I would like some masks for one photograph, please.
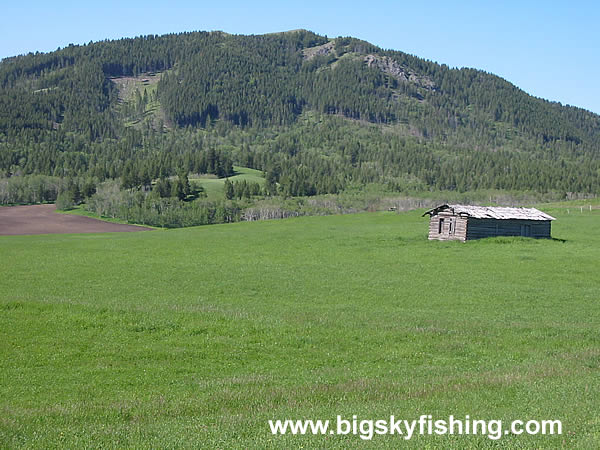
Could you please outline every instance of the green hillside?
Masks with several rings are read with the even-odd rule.
[[[597,377],[599,364],[597,323],[600,319],[597,237],[598,210],[548,209],[556,218],[552,234],[563,241],[502,238],[465,243],[426,241],[427,220],[420,212],[314,217],[140,233],[0,237],[0,259],[11,262],[0,271],[0,352],[3,356],[0,380],[0,446],[7,448],[90,447],[331,448],[366,447],[461,448],[596,448],[599,444],[596,413],[600,395]],[[504,420],[562,419],[562,436],[504,435],[498,442],[483,436],[418,436],[406,442],[399,436],[374,436],[370,444],[356,436],[271,436],[268,419],[335,419],[336,415],[377,420],[391,415],[414,420],[422,414]]]
[[[375,184],[400,193],[416,185],[421,189],[460,191],[495,189],[553,193],[558,200],[572,194],[597,195],[600,188],[600,116],[582,109],[534,98],[502,78],[474,69],[455,69],[395,50],[385,50],[351,37],[328,38],[302,29],[291,32],[254,36],[233,35],[219,32],[195,32],[105,41],[5,59],[0,64],[0,174],[5,177],[43,175],[77,179],[80,185],[121,178],[126,189],[151,186],[153,181],[186,172],[228,176],[232,164],[265,172],[270,183],[267,195],[306,196],[338,193],[356,185]],[[205,164],[211,150],[220,156],[220,164]],[[12,193],[13,204],[26,196]]]

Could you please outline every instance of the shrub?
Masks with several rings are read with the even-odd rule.
[[[72,191],[62,191],[58,196],[56,200],[56,209],[59,210],[65,211],[73,209],[75,206],[75,200]]]

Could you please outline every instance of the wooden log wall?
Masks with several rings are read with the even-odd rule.
[[[526,220],[506,219],[501,220],[491,219],[481,219],[469,218],[468,220],[466,236],[467,240],[498,236],[522,236],[536,238],[551,238],[551,221],[545,221]]]
[[[465,218],[442,212],[441,214],[435,215],[430,218],[429,231],[428,240],[466,240],[467,234],[467,219]],[[443,219],[443,223],[440,231],[440,219]]]
[[[430,218],[428,240],[463,240],[461,241],[498,236],[522,236],[536,238],[551,238],[551,221],[545,221],[526,220],[508,219],[480,219],[460,217],[447,213],[443,212]],[[439,222],[443,220],[441,227]]]

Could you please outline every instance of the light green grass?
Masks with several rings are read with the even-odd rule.
[[[263,448],[399,448],[598,448],[600,444],[598,405],[600,401],[600,274],[600,211],[576,215],[556,209],[552,235],[565,241],[500,238],[467,243],[426,241],[427,220],[417,212],[344,215],[210,226],[161,232],[0,237],[0,409],[0,447]],[[416,437],[407,443],[397,436],[376,436],[368,443],[355,436],[271,436],[266,420],[277,418],[335,419],[336,414],[363,419],[416,418],[421,414],[508,420],[562,419],[563,436],[505,436],[498,442],[475,436]]]
[[[209,199],[224,199],[224,185],[226,178],[217,178],[213,176],[207,175],[208,176],[190,177],[190,182],[203,187]],[[263,172],[254,169],[236,166],[234,166],[235,175],[228,178],[231,182],[246,180],[248,182],[263,184],[265,180],[264,177]]]

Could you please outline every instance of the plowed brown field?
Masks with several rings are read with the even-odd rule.
[[[92,218],[81,216],[55,213],[55,205],[47,204],[43,205],[18,206],[10,207],[0,207],[0,235],[22,235],[45,234],[86,233],[115,232],[127,232],[151,230],[150,228],[132,225],[111,223]]]

